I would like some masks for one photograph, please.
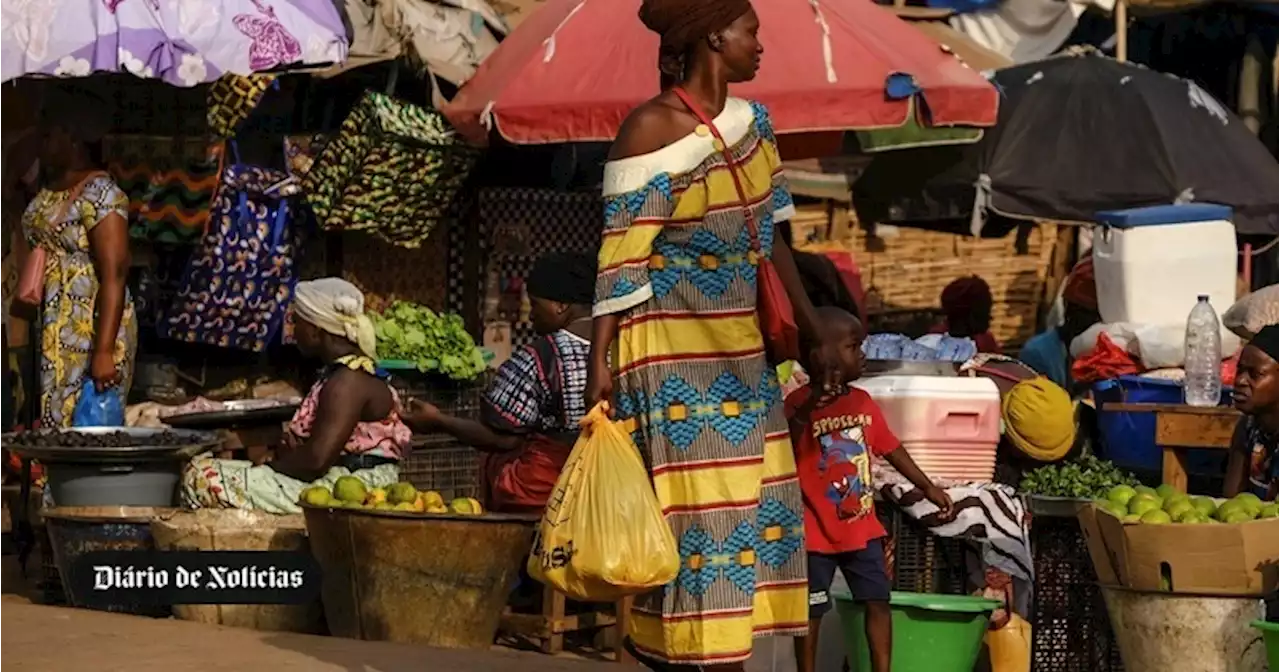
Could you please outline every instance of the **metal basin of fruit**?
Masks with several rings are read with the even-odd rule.
[[[435,514],[302,504],[311,550],[323,572],[322,601],[331,634],[355,639],[415,643],[445,648],[488,649],[492,644],[504,608],[531,547],[538,516],[495,514]]]
[[[97,427],[4,434],[4,446],[21,457],[39,460],[46,468],[52,499],[59,506],[112,506],[165,507],[173,505],[182,467],[187,460],[220,444],[221,440],[214,434],[200,431],[118,427]]]

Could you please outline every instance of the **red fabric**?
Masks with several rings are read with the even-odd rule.
[[[853,388],[847,393],[825,405],[814,409],[803,426],[792,425],[792,435],[805,510],[804,514],[807,551],[827,554],[861,550],[869,541],[886,536],[886,532],[875,513],[870,458],[889,454],[901,445],[885,422],[878,406],[865,391]],[[807,384],[788,395],[785,401],[787,415],[790,420],[812,392]]]
[[[823,254],[832,262],[854,301],[859,313],[858,317],[865,322],[866,318],[865,293],[861,281],[860,270],[852,254],[845,252],[824,252]]]
[[[1100,332],[1095,348],[1088,354],[1074,360],[1071,368],[1072,380],[1077,383],[1089,383],[1116,378],[1120,376],[1138,373],[1142,370],[1138,362],[1126,351],[1114,343],[1105,332]]]
[[[1091,254],[1077,263],[1070,272],[1064,284],[1063,295],[1064,302],[1095,310],[1097,309],[1097,294],[1093,260]]]
[[[533,435],[522,448],[506,453],[486,455],[482,462],[482,480],[485,491],[485,507],[490,511],[502,513],[538,513],[542,512],[569,455],[572,447],[542,435]]]
[[[1240,352],[1236,352],[1233,356],[1227,359],[1222,362],[1221,375],[1222,384],[1228,387],[1233,386],[1237,371],[1238,364],[1240,356]]]
[[[979,353],[999,354],[1003,353],[1000,343],[989,330],[982,333],[970,337],[974,342]],[[933,325],[930,329],[930,334],[949,334],[949,328],[946,321]]]
[[[910,73],[919,88],[933,125],[992,126],[996,119],[998,94],[990,83],[915,28],[869,0],[847,0],[817,4],[829,30],[834,80],[829,80],[823,45],[823,25],[815,20],[815,8],[805,0],[772,0],[754,4],[761,22],[762,66],[754,81],[732,86],[730,93],[766,104],[778,133],[897,127],[906,121],[912,109],[910,97],[894,100],[885,94],[886,81],[893,73]],[[636,18],[641,0],[547,0],[491,53],[443,111],[455,127],[473,143],[487,144],[489,121],[502,137],[519,145],[613,140],[626,114],[659,91],[658,38]]]

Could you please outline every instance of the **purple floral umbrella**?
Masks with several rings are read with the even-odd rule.
[[[127,73],[188,87],[215,80],[225,73],[248,74],[281,68],[341,63],[346,59],[349,40],[335,4],[329,0],[2,0],[3,30],[0,51],[0,82],[31,74],[80,77],[97,72]]]

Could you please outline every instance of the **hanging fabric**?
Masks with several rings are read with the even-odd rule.
[[[218,186],[223,153],[223,141],[210,142],[205,138],[200,139],[134,135],[107,136],[103,143],[104,159],[113,178],[129,198],[129,214],[130,234],[132,238],[171,244],[193,244],[206,232],[211,204]]]
[[[285,172],[241,164],[237,153],[235,163],[226,168],[210,217],[210,228],[188,262],[182,287],[160,327],[161,336],[177,340],[259,352],[263,351],[279,331],[297,279],[294,256],[298,246],[302,207],[295,197],[300,191]]]
[[[210,128],[216,135],[225,138],[234,137],[239,127],[250,115],[269,89],[276,83],[276,77],[272,75],[255,74],[249,75],[226,74],[218,79],[209,87],[206,97],[208,110],[207,121]]]
[[[459,140],[441,114],[381,93],[368,92],[344,121],[338,134],[326,145],[302,180],[302,186],[320,225],[327,230],[364,230],[390,243],[411,249],[420,246],[440,220],[448,216],[455,197],[478,160],[478,151]]]

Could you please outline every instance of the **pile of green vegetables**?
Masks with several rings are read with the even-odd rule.
[[[1086,455],[1077,459],[1059,464],[1049,465],[1034,470],[1025,475],[1020,484],[1020,490],[1031,495],[1085,499],[1104,498],[1112,488],[1121,485],[1138,486],[1139,482],[1132,474],[1122,471],[1110,462],[1090,455]]]
[[[462,318],[455,314],[439,314],[424,306],[407,302],[398,301],[391,304],[383,313],[370,315],[377,332],[377,353],[380,360],[397,360],[413,362],[421,372],[443,374],[454,380],[473,380],[488,367],[484,354],[465,328]]]

